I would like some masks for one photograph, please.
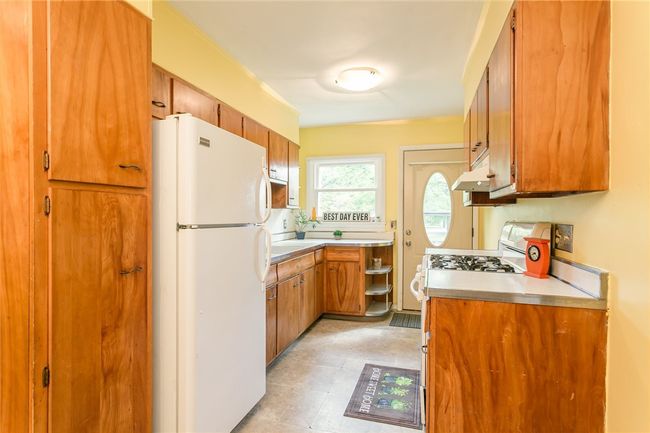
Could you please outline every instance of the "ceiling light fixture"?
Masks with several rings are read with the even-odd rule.
[[[340,73],[335,81],[336,85],[346,90],[358,92],[365,91],[373,88],[380,84],[382,80],[382,77],[378,70],[368,67],[358,67],[345,70]]]

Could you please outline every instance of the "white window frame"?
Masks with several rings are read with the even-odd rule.
[[[310,215],[312,208],[317,208],[317,179],[316,174],[319,167],[323,165],[353,163],[373,163],[376,168],[376,188],[358,189],[352,191],[375,190],[376,194],[375,212],[380,221],[368,222],[323,222],[314,228],[308,227],[313,231],[324,231],[329,232],[335,230],[349,231],[372,232],[385,231],[386,223],[386,219],[385,196],[386,192],[385,175],[385,156],[382,154],[375,154],[371,155],[345,156],[311,157],[307,158],[307,214]]]

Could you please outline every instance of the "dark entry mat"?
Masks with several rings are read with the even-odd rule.
[[[388,367],[371,364],[366,364],[363,370],[344,414],[346,416],[371,421],[395,425],[417,429],[421,429],[420,416],[420,397],[419,393],[420,379],[420,372],[416,370]]]
[[[409,328],[420,329],[421,321],[421,314],[394,313],[389,325],[392,326]]]

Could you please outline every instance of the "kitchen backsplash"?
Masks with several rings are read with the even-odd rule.
[[[291,209],[271,209],[271,215],[267,223],[267,227],[273,235],[281,235],[285,233],[295,234],[295,229],[294,218],[293,213]],[[285,220],[286,222],[286,229],[285,226]]]

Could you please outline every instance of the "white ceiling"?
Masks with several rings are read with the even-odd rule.
[[[196,1],[172,0],[173,5],[241,63],[300,111],[300,126],[310,126],[462,114],[463,108],[462,71],[482,6],[481,1],[297,1]],[[337,73],[344,69],[357,66],[368,66],[378,68],[386,78],[381,86],[366,93],[346,93],[334,87],[333,81]]]

